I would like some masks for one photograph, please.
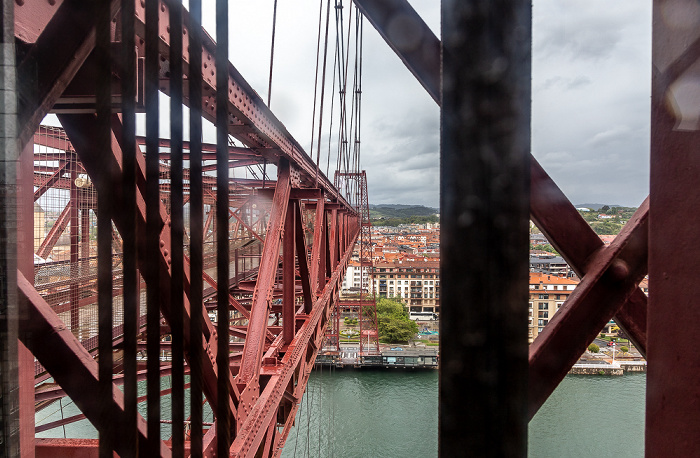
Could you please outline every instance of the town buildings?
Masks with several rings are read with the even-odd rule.
[[[530,272],[529,285],[529,300],[528,311],[529,315],[528,334],[529,343],[533,341],[549,322],[573,291],[578,282],[567,277],[535,272]]]
[[[397,228],[381,227],[373,228],[372,236],[373,248],[373,268],[372,272],[366,267],[362,268],[357,257],[350,262],[341,288],[344,294],[356,294],[362,291],[373,292],[378,296],[401,298],[411,312],[430,312],[439,313],[440,297],[439,262],[439,225],[434,224],[426,225],[414,224]]]

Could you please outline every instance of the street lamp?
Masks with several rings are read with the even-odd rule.
[[[615,342],[612,342],[612,365],[616,364],[615,363]]]

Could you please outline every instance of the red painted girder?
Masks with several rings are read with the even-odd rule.
[[[96,183],[100,180],[106,180],[113,183],[107,187],[114,190],[113,196],[115,208],[121,208],[123,196],[120,191],[121,157],[121,122],[117,116],[113,116],[112,155],[106,154],[91,146],[97,141],[91,136],[99,130],[95,128],[96,117],[90,115],[58,115],[92,181]],[[202,347],[206,348],[205,355],[202,359],[203,371],[203,391],[211,405],[216,405],[217,393],[217,378],[219,371],[215,362],[217,335],[203,304],[197,305],[191,311],[189,299],[189,269],[185,266],[184,279],[185,296],[184,301],[183,329],[186,349],[189,348],[190,337],[189,328],[190,313],[201,313],[202,334],[191,338],[202,339]],[[169,258],[170,236],[167,213],[161,204],[162,231],[160,235],[162,244],[158,261],[160,273],[160,309],[166,321],[170,322],[171,311]],[[145,236],[145,209],[143,197],[145,188],[145,158],[137,149],[137,190],[136,194],[138,211],[135,219],[139,253],[146,252],[143,243]],[[124,215],[117,213],[114,222],[118,229],[122,230],[126,224],[133,224],[133,219],[129,219]],[[226,367],[225,373],[231,383],[234,379]],[[234,399],[231,399],[230,406],[235,415]],[[145,262],[144,256],[138,256],[139,263]]]
[[[264,239],[254,230],[248,225],[229,207],[228,209],[230,217],[232,216],[251,233],[251,235],[258,239],[259,241],[264,243]],[[205,194],[209,195],[216,201],[214,194],[210,190],[205,190]]]
[[[117,452],[123,452],[118,449],[121,442],[119,436],[123,431],[124,411],[123,392],[113,383],[112,400],[98,399],[93,394],[98,392],[98,364],[38,293],[22,274],[18,272],[18,287],[24,312],[20,314],[24,319],[21,325],[23,342],[66,392],[97,429],[107,436],[112,436],[110,443],[117,445]],[[147,439],[145,420],[139,414],[138,426],[139,443],[145,446]],[[170,456],[170,450],[161,441],[160,456]],[[146,453],[146,449],[142,448],[141,453]]]
[[[285,158],[298,169],[307,185],[315,181],[317,168],[314,162],[270,110],[256,92],[230,63],[228,69],[229,103],[228,111],[241,125],[229,124],[229,133],[250,147],[263,147],[269,161],[276,162],[278,158]],[[202,67],[204,99],[201,103],[203,116],[210,121],[215,122],[215,106],[212,95],[216,93],[216,69],[211,64],[214,59],[216,45],[207,33],[203,33]],[[160,0],[160,10],[159,23],[161,43],[161,53],[167,57],[169,50],[169,4]],[[354,211],[341,194],[323,174],[319,172],[318,177],[319,187],[323,188],[327,193],[350,210]],[[136,33],[139,38],[145,39],[145,9],[140,1],[136,1]],[[183,29],[187,34],[190,27],[189,13],[183,7]],[[186,47],[183,51],[183,68],[186,75],[188,71],[189,53]],[[192,103],[186,94],[185,101],[188,106]],[[161,86],[167,90],[168,86],[165,80]]]
[[[531,218],[566,261],[581,278],[588,274],[590,261],[597,252],[604,248],[604,244],[596,233],[589,226],[559,188],[535,159],[531,157],[531,193],[530,198]],[[646,351],[647,300],[643,292],[638,288],[628,298],[623,307],[619,308],[614,318],[618,324],[627,334],[640,352],[644,355]]]
[[[250,314],[247,309],[238,302],[233,296],[229,294],[229,304],[236,310],[243,314],[246,319],[250,319]],[[209,275],[204,271],[202,272],[203,280],[214,288],[214,290],[219,290],[215,280]],[[190,264],[189,257],[185,256],[185,262],[188,266]]]
[[[231,455],[237,457],[250,457],[254,455],[260,445],[264,434],[269,424],[277,421],[276,412],[291,378],[308,350],[312,350],[309,366],[313,365],[320,341],[323,337],[322,324],[332,298],[342,280],[342,276],[352,253],[352,249],[347,249],[341,262],[334,271],[332,276],[325,286],[321,295],[316,299],[312,312],[296,334],[280,364],[282,368],[278,375],[271,377],[240,429],[238,434],[231,446]],[[297,385],[297,389],[303,393],[310,368],[303,372],[305,376]],[[353,236],[353,244],[357,237],[357,231]],[[316,341],[312,344],[312,337],[315,333]]]
[[[30,30],[42,30],[40,34],[18,66],[18,81],[25,81],[25,84],[18,84],[18,124],[21,128],[18,133],[19,151],[30,141],[41,121],[61,95],[83,64],[94,47],[97,16],[95,12],[95,1],[86,3],[74,1],[64,2],[56,9],[48,2],[48,7],[40,0],[26,0],[14,8],[25,8],[31,13],[16,15],[15,30],[19,38],[32,39],[31,35],[22,32]],[[111,0],[111,15],[115,15],[120,4],[119,0]],[[42,29],[40,24],[37,28],[37,23],[47,25]],[[46,17],[52,18],[46,23]]]
[[[260,157],[260,152],[256,149],[241,147],[229,146],[229,159],[245,159],[253,157]],[[204,161],[209,160],[213,161],[217,159],[215,154],[206,154],[208,153],[216,153],[216,144],[202,143],[201,146],[202,154],[202,158]],[[187,140],[182,142],[183,156],[183,160],[189,160],[189,153],[184,151],[190,151],[190,144]],[[159,139],[158,144],[159,148],[171,148],[170,139]],[[137,144],[142,146],[146,144],[146,137],[140,136],[136,137]],[[170,152],[161,152],[160,155],[161,159],[169,160],[170,156]]]
[[[265,241],[255,290],[253,294],[253,302],[248,329],[248,337],[245,343],[244,353],[239,373],[235,380],[241,392],[247,390],[253,399],[257,398],[259,391],[259,383],[258,379],[261,360],[271,292],[274,286],[279,260],[280,243],[283,232],[284,220],[288,205],[291,186],[290,177],[290,166],[285,160],[281,160],[278,166],[278,178],[270,214],[269,228]],[[241,399],[241,407],[250,400]],[[245,417],[246,413],[238,411]],[[250,407],[245,405],[246,410]]]
[[[67,160],[69,153],[74,152],[74,151],[63,129],[41,125],[40,125],[34,135],[33,140],[33,144],[47,147],[48,150],[42,151],[40,152],[40,156],[49,160]]]
[[[228,165],[229,168],[245,167],[262,163],[262,158],[258,159],[247,159],[233,160],[229,160]],[[211,171],[216,171],[216,167],[215,163],[210,165],[206,165],[202,167],[202,172]]]
[[[587,274],[531,345],[529,351],[529,415],[531,419],[534,415],[605,325],[634,292],[647,271],[647,249],[649,202],[647,198],[609,247],[603,248],[596,253],[589,262]]]
[[[34,200],[35,202],[50,188],[61,178],[68,164],[66,161],[59,161],[59,167],[46,181],[42,183],[34,193]]]
[[[325,254],[324,239],[324,235],[326,228],[324,224],[325,218],[325,200],[322,195],[317,201],[315,205],[315,217],[311,259],[310,277],[312,296],[316,295],[320,287],[325,284],[325,271],[325,260],[321,257]]]
[[[296,209],[295,216],[295,229],[296,248],[299,270],[299,274],[301,281],[302,291],[304,306],[303,308],[305,313],[310,313],[313,305],[311,282],[308,262],[305,232],[303,224],[301,207],[296,199],[293,203]]]
[[[43,241],[37,251],[37,255],[44,259],[48,256],[70,221],[70,213],[72,205],[72,200],[69,200],[65,207],[60,214],[56,221]]]
[[[284,238],[283,249],[282,275],[283,295],[283,338],[286,343],[291,343],[295,333],[295,303],[296,299],[295,262],[295,236],[296,202],[292,201],[287,207],[285,218],[283,238]],[[306,253],[300,253],[303,257]]]

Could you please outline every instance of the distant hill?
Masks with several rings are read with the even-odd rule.
[[[380,204],[376,205],[370,204],[369,206],[371,219],[390,218],[406,218],[414,216],[432,216],[439,213],[439,209],[417,205],[391,204]]]
[[[613,204],[599,204],[585,203],[583,204],[576,204],[575,207],[578,208],[588,208],[592,210],[597,211],[601,208],[606,205],[611,208],[614,207],[622,207],[621,205]]]

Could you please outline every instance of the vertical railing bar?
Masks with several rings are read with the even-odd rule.
[[[137,366],[136,362],[139,303],[136,246],[136,163],[135,118],[136,79],[135,32],[134,22],[135,12],[135,4],[133,0],[123,0],[121,7],[121,71],[122,99],[121,103],[122,113],[122,144],[123,166],[122,178],[124,198],[124,206],[122,210],[128,220],[122,231],[123,252],[124,362],[124,421],[125,429],[123,437],[125,451],[130,456],[137,456]]]
[[[159,371],[160,335],[159,283],[158,261],[160,254],[160,211],[159,166],[159,108],[158,104],[159,62],[158,44],[160,39],[158,27],[160,9],[158,1],[148,1],[145,5],[145,46],[145,89],[146,127],[146,223],[145,251],[147,258],[143,274],[146,278],[147,288],[147,428],[149,456],[157,456],[159,452],[160,428],[160,375]]]
[[[191,403],[190,449],[192,458],[202,457],[202,385],[202,316],[201,312],[203,288],[202,282],[203,262],[203,198],[202,175],[202,72],[201,0],[190,0],[189,49],[189,67],[188,72],[190,108],[190,307],[190,346],[189,353],[190,375],[190,399]]]
[[[184,281],[183,240],[184,227],[183,216],[183,167],[182,144],[183,139],[182,124],[183,103],[182,78],[182,52],[183,44],[182,21],[182,6],[174,1],[170,8],[170,99],[171,193],[171,284],[172,317],[171,321],[172,343],[172,451],[175,458],[184,457],[184,382],[183,315],[184,311],[183,288]]]
[[[111,190],[104,179],[97,184],[97,195],[98,305],[98,347],[99,355],[98,374],[101,405],[107,410],[113,401],[112,388],[113,357],[112,350],[113,305],[112,300],[112,219]],[[96,93],[97,135],[99,148],[106,154],[111,154],[111,68],[110,49],[111,45],[110,34],[110,0],[100,0],[96,6],[97,22],[95,41],[95,54],[98,62],[96,76]],[[115,446],[113,433],[102,429],[99,432],[99,457],[104,458],[112,457]],[[74,200],[74,204],[77,219],[78,202]],[[71,226],[71,235],[78,228]],[[75,311],[71,310],[71,316]]]
[[[217,385],[216,428],[218,456],[228,456],[231,437],[231,420],[229,416],[229,379],[227,375],[229,370],[229,307],[228,296],[229,274],[229,210],[228,123],[228,0],[216,0],[216,38],[217,43],[215,55],[216,81],[217,177],[216,219],[217,225],[217,310],[218,338],[217,361],[218,372]]]
[[[97,265],[98,343],[99,358],[98,373],[101,405],[107,410],[112,402],[112,252],[112,208],[109,186],[103,181],[99,181],[97,192]],[[111,130],[110,125],[111,111],[111,102],[110,19],[110,1],[102,0],[96,5],[97,23],[95,38],[95,53],[97,60],[96,89],[95,93],[99,149],[108,154],[111,149]],[[101,458],[112,457],[115,445],[109,432],[99,430],[99,453]],[[78,201],[73,201],[76,218],[71,218],[77,221]],[[71,226],[71,235],[77,230],[77,226]],[[75,311],[71,309],[71,317]]]

